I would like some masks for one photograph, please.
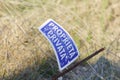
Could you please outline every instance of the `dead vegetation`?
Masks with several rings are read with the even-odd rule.
[[[28,80],[30,79],[35,80],[41,80],[41,75],[40,77],[41,72],[45,72],[40,70],[40,65],[46,63],[46,61],[53,62],[56,60],[52,49],[48,42],[41,34],[38,30],[38,27],[45,21],[50,18],[54,19],[56,21],[66,29],[71,35],[75,41],[78,47],[81,54],[80,59],[81,59],[92,53],[92,52],[101,47],[105,47],[114,53],[116,54],[114,55],[120,56],[120,50],[119,52],[120,46],[120,42],[118,38],[119,38],[120,30],[120,1],[118,0],[95,0],[91,1],[87,0],[75,0],[73,1],[67,0],[17,0],[1,0],[0,3],[0,78],[1,80],[5,79],[16,80],[21,80],[19,79],[25,80],[27,75]],[[120,59],[111,58],[111,55],[108,59],[118,64]],[[101,56],[101,55],[96,58],[95,58],[90,61],[90,63],[96,63],[97,59]],[[53,71],[49,71],[51,76],[56,70],[52,70]],[[117,44],[112,46],[112,42],[119,42],[114,44]],[[51,66],[51,68],[53,68],[52,63],[47,67],[47,68]],[[49,60],[49,58],[53,60],[53,61]],[[50,77],[49,75],[46,77]],[[108,51],[104,52],[107,53]],[[117,55],[116,53],[117,50]]]

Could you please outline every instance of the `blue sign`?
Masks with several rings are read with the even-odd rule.
[[[39,27],[39,31],[46,37],[51,44],[54,50],[57,60],[59,68],[60,72],[61,71],[71,64],[73,62],[78,58],[79,54],[78,50],[73,40],[66,30],[63,29],[65,28],[62,28],[58,23],[57,24],[54,20],[50,19],[46,21],[43,25]]]

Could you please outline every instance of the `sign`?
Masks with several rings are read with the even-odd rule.
[[[60,72],[61,71],[71,64],[73,62],[78,58],[79,54],[78,50],[73,40],[67,31],[63,28],[57,23],[53,20],[51,19],[48,20],[43,24],[39,27],[39,31],[46,37],[52,46],[54,50],[57,60],[59,68]]]

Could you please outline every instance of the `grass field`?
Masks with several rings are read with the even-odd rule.
[[[120,57],[120,7],[120,0],[0,0],[0,80],[42,80],[41,78],[41,74],[46,74],[46,78],[53,74],[57,71],[57,67],[53,70],[49,70],[49,68],[54,68],[53,64],[57,64],[56,59],[54,55],[54,53],[50,45],[43,35],[38,31],[38,27],[44,22],[48,19],[51,18],[53,19],[61,25],[68,31],[75,41],[79,49],[80,53],[80,59],[82,59],[101,47],[106,47],[106,52],[105,50],[104,54],[109,53],[107,50],[109,50],[115,53],[115,55],[119,56]],[[106,58],[111,61],[115,62],[116,64],[120,65],[119,61],[120,59],[113,58],[112,56],[108,57],[108,55]],[[105,56],[103,55],[99,55],[98,57],[91,59],[90,64],[96,63],[100,56]],[[48,70],[49,72],[45,73],[43,73]],[[43,66],[42,68],[40,67]]]

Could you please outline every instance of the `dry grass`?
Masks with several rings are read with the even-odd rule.
[[[54,54],[49,44],[45,38],[39,33],[38,28],[41,24],[49,18],[51,18],[58,22],[61,25],[69,32],[76,42],[81,54],[80,58],[84,58],[85,57],[92,52],[97,49],[104,46],[108,48],[111,46],[111,42],[115,40],[115,38],[120,36],[120,5],[120,1],[118,0],[95,0],[91,1],[87,0],[72,0],[74,1],[66,0],[57,0],[59,1],[53,0],[1,0],[0,3],[0,78],[2,79],[6,78],[10,79],[9,76],[11,76],[19,74],[20,72],[28,67],[32,67],[31,70],[34,74],[31,74],[36,77],[37,73],[34,73],[34,69],[39,68],[39,64],[43,64],[43,60],[46,60]],[[55,55],[53,58],[55,61]],[[120,49],[118,44],[118,49]],[[30,78],[30,75],[27,77]],[[119,51],[118,54],[120,56]],[[84,54],[87,53],[89,54]]]

